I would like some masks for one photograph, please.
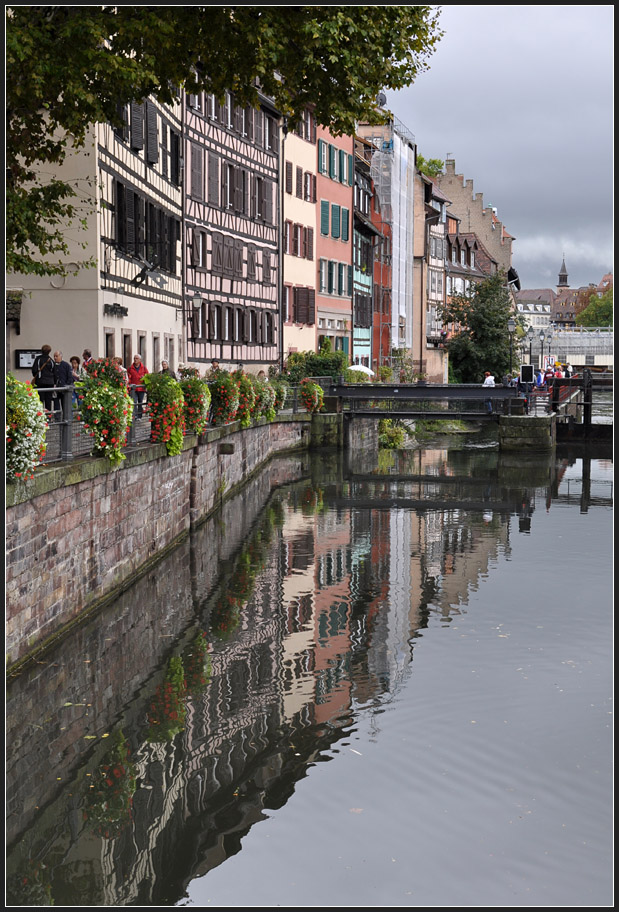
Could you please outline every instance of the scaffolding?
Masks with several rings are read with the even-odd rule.
[[[391,311],[389,318],[390,348],[412,348],[413,255],[413,181],[408,173],[411,160],[413,165],[415,160],[415,136],[393,115],[387,123],[378,125],[358,124],[358,134],[364,141],[364,156],[370,167],[370,173],[380,204],[381,216],[391,241],[391,272],[392,278]],[[383,314],[381,306],[380,340],[382,346]]]

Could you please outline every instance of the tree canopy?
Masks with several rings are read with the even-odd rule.
[[[511,315],[511,301],[506,285],[506,277],[502,271],[481,281],[470,296],[455,296],[440,309],[444,323],[453,323],[460,327],[447,343],[450,365],[455,383],[482,383],[486,369],[497,378],[502,377],[510,367],[510,344],[508,321]]]
[[[588,306],[576,316],[575,321],[577,325],[596,327],[604,327],[613,325],[613,288],[611,287],[599,297],[595,291],[591,293]]]
[[[313,106],[316,120],[334,133],[353,134],[357,120],[377,122],[385,115],[375,105],[380,89],[398,89],[412,83],[417,75],[428,68],[428,59],[443,34],[438,25],[439,12],[432,6],[378,6],[328,6],[90,6],[8,7],[6,16],[7,200],[7,268],[32,273],[62,271],[62,267],[40,258],[66,253],[62,231],[64,223],[79,216],[79,189],[57,179],[42,179],[42,166],[62,163],[69,149],[83,145],[89,125],[98,122],[118,123],[118,105],[154,96],[164,103],[172,102],[174,87],[212,92],[222,100],[225,90],[233,92],[238,105],[258,105],[257,80],[261,91],[293,125],[309,103]]]
[[[429,177],[434,178],[443,172],[444,166],[444,161],[437,159],[426,159],[418,153],[417,156],[417,166],[420,172]]]

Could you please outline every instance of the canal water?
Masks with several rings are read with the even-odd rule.
[[[500,454],[491,429],[399,453],[385,452],[351,463],[329,451],[274,460],[242,493],[111,605],[10,682],[7,693],[7,905],[108,906],[605,906],[613,903],[612,800],[612,453],[596,447],[532,457]]]

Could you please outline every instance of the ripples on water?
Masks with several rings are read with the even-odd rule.
[[[475,905],[605,905],[611,903],[611,799],[612,462],[568,454],[525,459],[502,456],[482,435],[449,447],[381,456],[381,470],[351,477],[333,455],[314,462],[301,480],[276,491],[239,548],[225,552],[223,523],[202,533],[109,611],[10,686],[8,701],[8,897],[11,905]],[[216,537],[223,551],[216,572],[208,557]]]

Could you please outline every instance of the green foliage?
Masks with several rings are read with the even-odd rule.
[[[149,730],[146,737],[149,742],[169,742],[185,728],[187,691],[183,659],[179,656],[172,656],[169,661],[163,682],[158,685],[150,705],[148,713]]]
[[[287,379],[280,375],[270,377],[270,382],[275,394],[274,408],[276,413],[280,411],[284,406],[289,393],[289,384]]]
[[[101,383],[105,383],[116,388],[122,388],[126,386],[126,377],[112,358],[101,358],[87,363],[84,367],[86,374]]]
[[[288,378],[291,383],[298,383],[306,377],[331,377],[336,380],[345,373],[348,366],[348,357],[343,351],[331,352],[326,350],[319,353],[311,352],[296,352],[289,354],[287,364]]]
[[[88,784],[82,810],[83,818],[88,826],[95,834],[108,838],[118,837],[132,819],[132,802],[137,786],[137,773],[135,765],[130,758],[130,748],[121,730],[115,734],[113,745],[106,753],[101,762],[86,780]]]
[[[576,316],[575,321],[577,325],[596,327],[602,327],[613,326],[613,289],[611,286],[599,299],[594,291],[589,300],[590,302],[588,306]]]
[[[89,126],[97,122],[119,123],[118,105],[152,96],[169,105],[175,86],[215,93],[221,100],[226,89],[235,93],[236,104],[258,106],[256,79],[292,127],[310,103],[319,122],[338,134],[354,135],[357,121],[381,122],[385,115],[375,104],[378,91],[409,86],[419,74],[428,69],[428,59],[443,34],[438,25],[439,11],[430,6],[233,6],[79,6],[19,7],[6,8],[7,126],[7,267],[27,272],[61,271],[46,255],[65,252],[61,221],[70,216],[76,189],[64,181],[37,182],[37,172],[61,163],[72,146],[83,146]]]
[[[259,378],[253,378],[255,397],[255,412],[257,416],[262,416],[266,417],[268,421],[273,421],[276,416],[276,410],[275,405],[277,396],[275,389],[269,381]]]
[[[148,392],[148,408],[151,424],[151,441],[165,444],[169,456],[177,455],[182,451],[183,437],[185,428],[184,417],[184,398],[182,389],[179,383],[168,374],[152,373],[144,375],[143,382]]]
[[[370,376],[363,371],[355,370],[354,366],[347,369],[344,374],[344,381],[347,383],[365,383],[370,382]]]
[[[443,172],[444,165],[444,161],[437,159],[426,159],[418,153],[417,156],[417,167],[420,172],[425,175],[434,178]]]
[[[393,370],[390,366],[386,365],[382,365],[378,367],[378,378],[380,382],[388,382],[392,380],[393,374]]]
[[[29,384],[21,382],[9,373],[6,377],[5,409],[6,417],[6,430],[5,467],[6,481],[24,480],[33,478],[34,469],[43,460],[45,453],[45,437],[47,426],[44,410],[39,396],[35,389]]]
[[[406,434],[404,429],[397,419],[384,418],[379,420],[378,433],[379,447],[389,449],[401,449],[404,443]]]
[[[449,356],[451,375],[457,383],[481,383],[486,369],[496,377],[502,377],[509,367],[510,349],[508,322],[511,315],[511,304],[504,273],[500,272],[477,284],[471,296],[455,296],[439,310],[444,323],[460,324],[461,329],[454,334],[446,344]]]

